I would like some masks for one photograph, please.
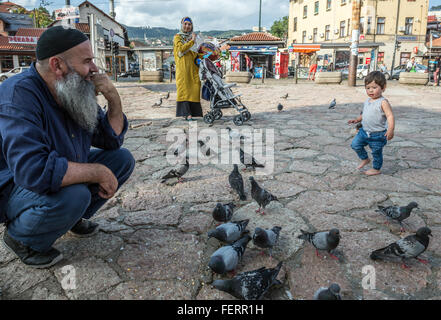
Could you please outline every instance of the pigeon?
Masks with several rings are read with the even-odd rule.
[[[432,236],[431,230],[427,227],[422,227],[417,230],[416,234],[410,235],[391,244],[386,247],[373,251],[369,257],[373,260],[385,260],[389,258],[394,258],[398,257],[401,258],[402,264],[402,269],[409,268],[404,261],[406,259],[414,258],[423,263],[427,265],[428,261],[417,257],[426,250],[429,244],[429,236]]]
[[[217,204],[212,214],[214,220],[220,222],[227,222],[231,220],[233,213],[233,208],[235,208],[235,206],[233,203],[229,203],[224,205],[221,203],[217,203]]]
[[[280,98],[287,99],[289,94],[288,93],[286,94]]]
[[[315,292],[314,296],[314,300],[342,300],[340,294],[340,287],[338,284],[334,283],[329,286],[329,288],[323,287],[322,287]]]
[[[170,91],[168,91],[165,97],[163,98],[167,100],[168,98],[169,100],[170,95]]]
[[[262,299],[269,289],[274,285],[281,285],[280,281],[276,279],[280,271],[283,262],[279,262],[275,268],[268,268],[262,267],[258,269],[241,273],[235,276],[234,278],[225,280],[217,280],[213,281],[212,286],[217,289],[226,292],[239,299],[246,300],[258,300]]]
[[[232,172],[230,173],[229,178],[229,183],[233,190],[235,190],[238,194],[241,201],[246,200],[246,196],[244,190],[244,185],[242,176],[239,171],[238,169],[238,165],[234,163],[234,168]]]
[[[402,221],[406,219],[410,216],[411,212],[413,209],[418,207],[418,204],[415,202],[411,202],[406,206],[401,206],[403,207],[395,206],[387,206],[389,207],[378,206],[378,210],[374,211],[379,212],[386,216],[389,220],[390,219],[398,221],[401,227],[400,231],[404,233],[404,228],[402,224]]]
[[[283,105],[279,103],[277,107],[278,112],[281,112],[283,109]]]
[[[336,105],[336,99],[334,98],[330,104],[329,107],[329,109],[334,109]]]
[[[211,149],[208,147],[206,145],[202,140],[198,140],[199,147],[200,147],[203,154],[208,157],[211,156],[212,152],[211,154]],[[203,148],[205,147],[205,153],[203,149]]]
[[[253,237],[253,243],[257,246],[261,248],[269,248],[270,259],[271,257],[272,259],[272,248],[277,244],[279,237],[280,231],[282,228],[278,226],[276,226],[271,229],[267,229],[265,230],[261,228],[257,227],[254,232]]]
[[[224,246],[215,251],[210,258],[209,264],[208,264],[212,271],[219,274],[224,274],[228,272],[233,271],[241,260],[245,251],[247,245],[251,238],[250,234],[245,234],[244,236],[232,244],[233,245]]]
[[[251,182],[251,195],[254,200],[259,204],[259,209],[255,211],[257,212],[261,212],[263,216],[264,214],[264,210],[267,205],[272,201],[279,201],[276,196],[273,195],[269,192],[259,186],[252,176],[248,178]],[[262,207],[262,212],[261,210]]]
[[[231,140],[240,139],[241,141],[244,137],[241,135],[237,131],[233,131],[230,127],[226,127],[226,128],[228,131],[229,136]]]
[[[335,249],[338,245],[340,240],[340,233],[338,229],[331,229],[330,231],[326,231],[312,232],[312,233],[301,230],[302,234],[297,237],[301,239],[305,240],[311,243],[316,249],[316,255],[319,257],[318,250],[326,250],[330,255],[333,259],[340,260],[330,252]]]
[[[251,167],[255,170],[256,167],[262,168],[266,167],[265,166],[256,162],[255,158],[250,155],[246,154],[241,148],[239,148],[240,152],[240,159],[241,163],[245,165],[245,170]]]
[[[151,106],[153,107],[160,107],[162,104],[162,96],[159,100],[159,102],[156,102],[156,103]]]
[[[188,157],[186,157],[186,162],[185,164],[181,164],[175,169],[170,170],[168,173],[161,178],[162,179],[161,183],[164,183],[169,179],[177,178],[179,183],[182,183],[182,176],[188,171],[189,167]]]
[[[238,240],[242,235],[244,233],[250,231],[245,230],[249,222],[249,218],[245,220],[237,221],[224,223],[217,227],[213,230],[208,231],[208,238],[213,237],[223,242],[230,244]]]

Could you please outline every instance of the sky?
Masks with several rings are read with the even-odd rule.
[[[259,0],[115,0],[116,21],[126,25],[139,27],[143,26],[158,27],[163,27],[171,29],[179,29],[182,17],[186,16],[190,16],[194,23],[194,29],[199,31],[220,30],[243,29],[252,29],[253,26],[258,26],[259,20]],[[269,30],[274,21],[278,20],[282,17],[288,15],[289,9],[289,0],[262,0],[262,26]],[[28,9],[31,9],[38,6],[41,0],[10,0],[10,1],[21,5]],[[109,0],[88,0],[105,12],[109,13]],[[65,5],[66,0],[45,0],[51,3],[49,7],[50,12]],[[429,7],[436,5],[441,5],[441,0],[429,0]],[[70,0],[71,5],[76,6],[83,2],[83,0]]]

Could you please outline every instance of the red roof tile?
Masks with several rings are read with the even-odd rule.
[[[45,28],[19,28],[16,34],[16,36],[21,36],[36,37],[40,37],[42,33],[47,29]]]
[[[89,24],[85,23],[75,23],[75,28],[80,31],[84,33],[90,33],[90,28]]]
[[[274,41],[282,41],[281,39],[272,35],[268,33],[262,32],[254,32],[240,36],[233,37],[230,41],[238,42],[253,41],[269,42]]]

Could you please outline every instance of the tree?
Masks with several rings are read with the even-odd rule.
[[[49,12],[46,7],[50,5],[52,3],[45,0],[40,0],[39,8],[35,8],[31,11],[27,11],[27,10],[23,8],[19,8],[13,12],[17,13],[25,14],[29,13],[29,15],[34,21],[34,26],[37,28],[44,28],[48,26],[49,24],[53,22],[53,18],[52,20]]]
[[[276,20],[273,24],[270,30],[271,34],[280,38],[284,40],[287,38],[288,34],[288,16],[285,16],[280,19],[281,20]]]
[[[441,10],[441,5],[437,5],[439,6],[432,6],[430,9],[430,11],[436,11]]]

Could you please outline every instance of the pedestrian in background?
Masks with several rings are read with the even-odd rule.
[[[183,117],[188,121],[194,121],[193,117],[202,117],[203,115],[200,101],[201,89],[201,84],[199,76],[199,67],[196,63],[198,56],[197,50],[193,51],[189,50],[195,45],[196,35],[193,31],[193,21],[188,17],[184,17],[181,21],[181,31],[174,36],[174,54],[176,66],[177,107],[176,112],[176,117]]]

